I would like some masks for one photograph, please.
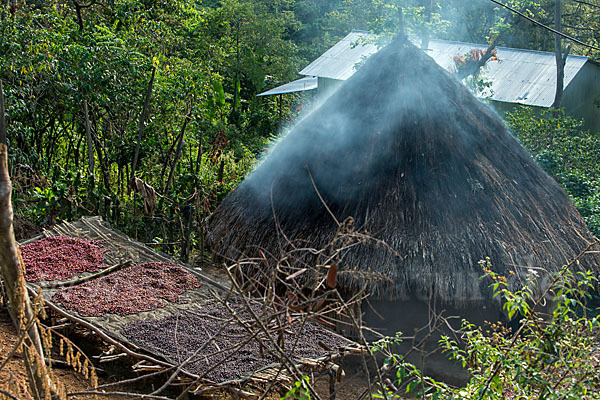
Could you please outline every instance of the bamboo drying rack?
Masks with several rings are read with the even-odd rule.
[[[50,282],[28,283],[28,288],[33,294],[40,290],[48,308],[60,316],[91,331],[106,343],[114,346],[124,354],[138,361],[132,368],[136,371],[147,371],[172,370],[179,364],[174,360],[150,348],[134,344],[120,333],[121,328],[132,321],[143,319],[157,319],[192,308],[196,309],[216,300],[218,295],[225,296],[232,291],[228,285],[211,278],[198,269],[153,250],[114,229],[100,217],[82,217],[79,221],[72,223],[65,221],[35,237],[21,242],[21,246],[43,238],[63,235],[102,241],[105,264],[114,266],[103,270],[95,274],[82,273],[66,283],[55,281]],[[197,277],[202,284],[199,288],[187,291],[182,296],[184,303],[171,303],[160,309],[124,316],[109,314],[96,317],[83,317],[51,301],[52,297],[61,287],[84,282],[103,276],[127,266],[147,262],[166,262],[178,264]],[[207,379],[202,379],[196,393],[206,393],[211,391],[228,390],[246,384],[262,384],[275,381],[285,384],[290,383],[292,379],[279,364],[272,364],[252,374],[224,382],[213,382]],[[317,358],[297,359],[297,369],[308,372],[337,370],[336,363],[346,354],[364,354],[364,349],[354,343]],[[183,369],[181,374],[192,379],[200,378],[197,374]],[[111,356],[116,360],[119,356]],[[241,393],[236,389],[237,395]]]

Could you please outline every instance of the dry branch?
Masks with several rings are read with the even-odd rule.
[[[45,284],[41,284],[39,285],[42,289],[46,289],[64,287],[74,286],[109,274],[128,267],[132,265],[131,259],[104,269],[99,272],[83,277],[69,281]]]

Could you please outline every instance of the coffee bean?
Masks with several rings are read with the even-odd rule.
[[[132,266],[86,283],[58,291],[51,300],[67,309],[78,312],[81,316],[98,316],[110,313],[121,315],[135,314],[144,311],[149,311],[163,307],[169,302],[180,303],[180,295],[186,291],[201,286],[200,282],[193,274],[176,264],[160,262],[152,262]]]
[[[21,252],[25,266],[25,279],[29,282],[49,281],[58,280],[63,281],[84,272],[95,272],[100,268],[106,268],[102,265],[104,250],[101,246],[101,242],[97,241],[66,236],[55,236],[41,239],[20,247]]]
[[[272,355],[265,349],[263,358],[259,349],[260,343],[254,339],[238,350],[231,348],[246,340],[251,336],[245,328],[236,322],[226,323],[231,314],[225,306],[220,304],[207,304],[203,308],[181,312],[161,319],[132,322],[124,327],[121,334],[134,343],[163,356],[175,363],[180,363],[195,353],[197,349],[201,348],[210,337],[215,335],[223,325],[227,324],[224,330],[196,356],[186,369],[192,373],[203,374],[210,368],[216,365],[215,369],[207,373],[205,378],[217,383],[246,376],[263,367],[280,361],[277,356]],[[319,357],[326,354],[319,342],[332,349],[347,346],[351,343],[312,322],[307,322],[302,329],[300,321],[295,321],[291,324],[281,321],[284,329],[284,346],[287,354],[294,359]],[[242,320],[246,321],[258,331],[259,327],[252,323],[252,317],[241,303],[233,306]],[[270,341],[261,334],[263,343],[271,349]],[[274,329],[270,336],[278,342],[278,331]],[[260,313],[260,309],[257,305],[255,312]]]

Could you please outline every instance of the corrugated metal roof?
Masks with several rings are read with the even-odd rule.
[[[556,84],[556,62],[554,53],[498,47],[497,52],[498,61],[489,61],[482,71],[482,77],[491,83],[491,92],[483,93],[481,97],[488,97],[493,100],[542,107],[550,107],[554,101]],[[486,50],[487,46],[474,44],[436,40],[431,40],[426,52],[440,65],[448,70],[453,71],[454,65],[453,56],[457,55],[463,55],[473,49]],[[587,57],[569,55],[566,61],[564,83],[565,89],[588,60]]]
[[[497,52],[498,61],[489,61],[484,68],[482,77],[491,83],[491,90],[480,96],[497,101],[544,107],[550,107],[554,101],[556,82],[556,65],[554,53],[498,47]],[[352,32],[304,69],[299,74],[304,75],[343,80],[347,79],[356,72],[356,63],[378,51],[378,47],[375,43],[353,45],[361,39],[374,39],[375,35],[362,31],[352,31]],[[472,49],[486,50],[487,45],[482,45],[441,40],[430,40],[427,52],[440,66],[451,71],[454,67],[454,55],[463,55]],[[565,89],[589,58],[585,57],[569,55],[566,62],[564,83]]]
[[[277,87],[257,95],[257,96],[261,96],[276,95],[290,93],[312,90],[317,89],[318,85],[318,78],[314,77],[305,77],[300,79]]]
[[[356,71],[356,65],[372,54],[378,51],[378,46],[374,43],[363,43],[377,36],[368,32],[362,31],[354,30],[300,72],[301,75],[321,77],[340,80],[345,80],[352,76]]]

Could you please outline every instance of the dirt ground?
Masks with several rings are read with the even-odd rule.
[[[0,389],[7,390],[11,381],[16,383],[18,388],[16,395],[19,399],[33,399],[26,386],[27,377],[22,359],[18,353],[0,372]],[[5,308],[0,309],[0,358],[3,362],[12,349],[17,339],[15,330]],[[89,387],[89,382],[81,375],[72,370],[54,368],[54,373],[66,386],[68,391],[72,392],[84,390]],[[86,398],[91,399],[88,395]]]

